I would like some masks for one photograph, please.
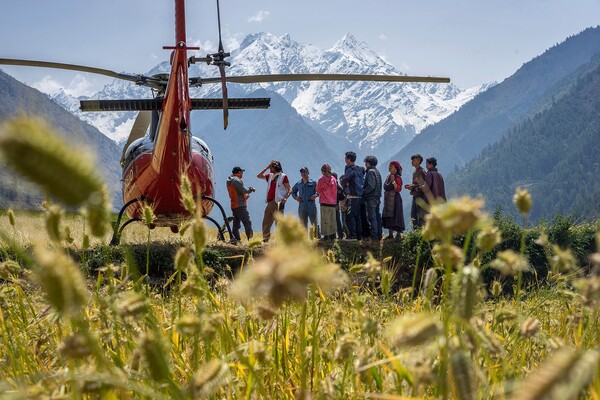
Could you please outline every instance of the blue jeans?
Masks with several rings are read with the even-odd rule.
[[[317,216],[317,210],[316,205],[314,201],[306,203],[305,202],[299,203],[298,210],[298,215],[303,224],[307,229],[309,220],[311,225],[316,224]]]
[[[380,209],[380,199],[365,199],[365,205],[366,209],[367,219],[369,223],[371,232],[371,240],[380,240],[382,236],[382,219]]]

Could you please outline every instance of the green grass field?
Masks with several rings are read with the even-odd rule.
[[[183,236],[146,229],[142,223],[125,234],[122,245],[111,250],[108,207],[92,196],[77,201],[85,215],[66,215],[58,205],[47,205],[44,213],[30,214],[8,211],[0,216],[1,248],[0,279],[0,397],[15,399],[41,398],[262,399],[600,399],[600,276],[600,239],[596,225],[570,226],[563,218],[550,225],[524,229],[501,218],[491,218],[482,211],[482,199],[458,199],[432,207],[423,232],[412,232],[396,243],[367,248],[339,243],[325,248],[310,240],[295,216],[279,218],[275,241],[264,248],[254,241],[223,257],[214,235],[195,212]],[[527,192],[517,191],[514,202],[525,218],[531,202]],[[102,189],[82,173],[73,172],[70,184]],[[58,201],[73,201],[59,190],[51,192]],[[2,137],[1,148],[10,148],[11,134]],[[49,165],[63,163],[66,157],[50,157]],[[166,244],[167,251],[159,253],[154,250]],[[155,280],[157,265],[164,274]],[[27,152],[36,154],[35,142]]]

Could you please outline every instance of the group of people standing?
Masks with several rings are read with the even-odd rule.
[[[391,161],[388,167],[389,172],[384,181],[377,167],[378,161],[374,155],[365,157],[363,166],[356,165],[356,154],[352,152],[345,152],[345,173],[339,177],[328,163],[321,166],[321,176],[316,182],[310,178],[310,171],[306,166],[300,169],[300,180],[292,186],[279,161],[273,160],[257,174],[257,178],[266,181],[267,185],[262,230],[263,242],[269,242],[276,212],[284,212],[286,204],[290,196],[298,202],[298,215],[305,227],[314,226],[316,235],[322,240],[342,239],[346,240],[381,241],[384,228],[388,230],[388,239],[398,238],[405,229],[402,198],[400,194],[403,187],[409,190],[412,197],[411,218],[414,229],[421,227],[429,205],[434,201],[446,201],[443,176],[437,171],[437,160],[433,157],[426,159],[426,170],[421,167],[423,160],[422,155],[416,154],[411,157],[411,164],[415,168],[411,183],[403,186],[402,167],[398,161]],[[240,241],[240,226],[244,225],[247,238],[251,239],[253,235],[252,226],[247,208],[247,198],[256,190],[252,187],[245,187],[242,179],[244,170],[236,165],[227,181],[227,186],[233,214],[232,242]],[[320,213],[320,231],[317,222],[317,198],[319,203]],[[383,211],[380,210],[383,193]]]

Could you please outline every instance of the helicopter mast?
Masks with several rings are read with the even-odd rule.
[[[186,170],[191,161],[190,136],[190,123],[191,100],[189,96],[187,50],[192,48],[187,47],[185,40],[186,36],[185,23],[185,9],[183,0],[175,0],[175,36],[176,42],[175,46],[166,46],[162,48],[173,50],[171,56],[171,71],[163,101],[163,112],[153,155],[152,166],[155,171],[160,174],[169,174],[173,183],[179,183],[179,174],[184,171],[179,171],[182,167]]]
[[[176,43],[185,42],[186,38],[185,14],[185,9],[183,0],[175,0],[175,17],[176,39]]]

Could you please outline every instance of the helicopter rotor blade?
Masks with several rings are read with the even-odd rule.
[[[73,64],[60,63],[34,60],[10,59],[0,58],[0,65],[5,65],[26,66],[48,68],[61,69],[77,71],[101,75],[133,82],[139,85],[148,86],[157,89],[161,89],[165,87],[167,82],[156,78],[142,75],[138,75],[119,73],[110,70]]]
[[[223,110],[224,125],[224,129],[227,129],[228,123],[228,98],[226,80],[225,72],[223,64],[219,64],[219,69],[221,77],[222,86]]]
[[[151,122],[152,115],[152,111],[140,111],[137,116],[132,127],[130,134],[127,141],[123,147],[123,151],[121,159],[122,164],[125,158],[125,154],[128,148],[132,142],[144,136]]]
[[[313,81],[368,81],[391,82],[405,82],[428,83],[449,83],[451,78],[443,77],[421,76],[395,75],[380,75],[346,74],[269,74],[267,75],[229,76],[226,78],[227,82],[234,83],[244,83],[248,84],[255,83],[280,82]],[[191,84],[195,86],[219,82],[220,78],[191,78],[192,82]]]
[[[216,0],[217,6],[218,27],[219,40],[219,44],[218,51],[220,52],[224,52],[223,46],[222,43],[221,31],[220,14],[219,0]]]
[[[213,59],[213,63],[218,66],[220,74],[221,86],[222,84],[223,114],[224,130],[226,130],[228,125],[228,106],[227,85],[225,70],[225,66],[230,64],[224,61],[225,57],[230,55],[229,53],[225,53],[222,42],[221,28],[220,17],[220,11],[219,0],[216,0],[217,6],[218,27],[219,43],[218,48],[218,52]]]

